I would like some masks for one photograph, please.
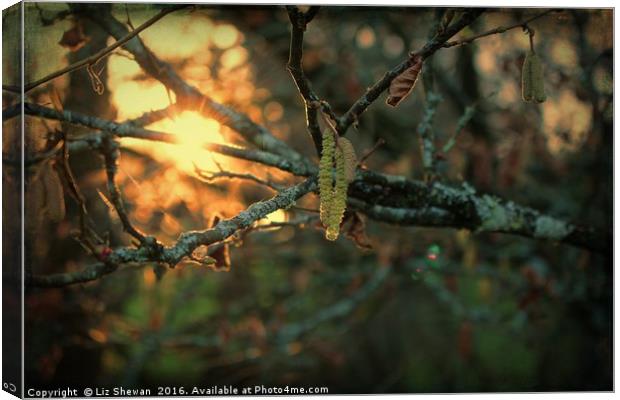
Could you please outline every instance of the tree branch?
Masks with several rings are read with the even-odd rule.
[[[426,105],[424,115],[422,120],[418,126],[418,131],[422,158],[422,162],[425,172],[425,179],[428,181],[432,180],[437,174],[436,166],[435,137],[435,133],[433,127],[433,121],[439,104],[442,100],[441,96],[432,91],[428,91],[427,94]]]
[[[279,209],[285,209],[293,205],[299,198],[312,191],[316,190],[316,179],[310,178],[298,184],[283,190],[270,199],[254,203],[233,218],[221,221],[212,228],[201,231],[191,231],[182,233],[174,244],[168,247],[164,247],[154,241],[144,241],[138,248],[132,247],[124,247],[113,249],[106,259],[106,264],[96,264],[88,267],[81,271],[43,276],[31,276],[26,284],[32,286],[55,287],[63,286],[95,280],[116,270],[117,266],[129,263],[140,263],[149,262],[164,263],[173,267],[184,258],[189,256],[197,247],[211,245],[222,241],[231,236],[236,232],[250,227],[256,221]]]
[[[25,84],[24,89],[24,94],[41,85],[65,74],[82,68],[86,66],[93,65],[119,47],[123,45],[143,31],[165,16],[170,13],[186,7],[186,5],[176,5],[162,10],[156,15],[145,22],[134,30],[126,34],[111,45],[86,58],[76,62],[66,67],[52,73],[36,81]],[[4,85],[1,87],[5,90],[17,93],[21,93],[21,87],[10,85]]]
[[[238,173],[226,171],[209,172],[196,168],[195,170],[198,176],[201,180],[205,182],[210,183],[216,180],[225,179],[239,179],[253,182],[271,189],[277,191],[283,190],[283,187],[272,182],[264,179],[262,179],[255,175],[248,173]]]
[[[177,137],[169,133],[142,128],[129,121],[125,123],[118,123],[67,110],[60,111],[32,103],[24,103],[24,114],[32,116],[37,116],[49,119],[66,122],[75,125],[111,133],[117,137],[130,137],[140,139],[158,141],[174,144],[178,142]],[[206,149],[230,156],[257,162],[276,167],[299,176],[309,176],[316,172],[316,166],[305,159],[292,160],[283,156],[259,150],[246,149],[212,143],[203,145]],[[71,148],[100,148],[102,141],[102,135],[98,134],[79,137],[79,142],[71,143]],[[21,103],[3,110],[3,121],[7,120],[18,115],[21,110]]]
[[[450,186],[437,182],[430,184],[409,179],[403,176],[389,175],[368,170],[357,169],[357,178],[350,185],[349,196],[383,207],[389,207],[381,213],[386,218],[386,222],[413,225],[464,228],[479,232],[498,232],[514,234],[538,239],[562,242],[606,254],[611,248],[612,236],[610,232],[606,232],[565,222],[543,214],[535,210],[483,193],[478,194],[475,189],[466,184],[459,187]],[[136,127],[130,124],[120,124],[66,110],[62,112],[26,102],[24,107],[26,114],[59,120],[110,132],[120,137],[130,137],[176,143],[175,136],[167,133]],[[206,144],[207,149],[231,156],[261,163],[301,176],[316,176],[317,166],[299,161],[295,161],[268,152],[238,148],[217,144]],[[428,207],[442,209],[450,214],[437,219],[427,219],[428,213],[420,214],[420,210]],[[378,215],[376,211],[365,209],[369,216]],[[98,139],[86,138],[92,143]]]
[[[46,275],[33,275],[26,278],[26,286],[35,287],[53,288],[54,287],[62,287],[80,283],[84,283],[96,280],[117,270],[117,266],[105,263],[95,263],[97,264],[90,265],[79,271]]]
[[[308,22],[308,15],[302,12],[295,6],[286,6],[291,24],[291,31],[289,57],[287,68],[296,85],[305,105],[307,129],[313,141],[318,155],[321,156],[322,146],[322,135],[317,116],[317,111],[319,102],[319,98],[312,89],[310,83],[303,70],[302,62],[303,52],[303,38],[305,29]],[[318,11],[318,7],[315,7],[316,11],[312,14],[312,18]]]
[[[237,132],[246,140],[261,149],[285,156],[290,159],[297,160],[305,158],[284,142],[278,139],[268,130],[252,121],[245,115],[215,101],[208,96],[201,93],[197,88],[186,83],[174,70],[169,64],[158,59],[144,44],[138,36],[137,40],[126,42],[123,47],[132,54],[143,70],[175,93],[178,105],[184,109],[195,110],[206,116],[214,119]],[[80,4],[73,3],[71,6],[78,12],[84,12],[85,16],[89,18],[99,25],[112,36],[118,39],[129,33],[127,27],[108,12],[103,13],[92,5]]]
[[[120,190],[116,184],[115,177],[117,170],[118,154],[119,156],[118,144],[107,135],[104,137],[100,151],[104,158],[107,181],[107,186],[111,201],[121,221],[124,230],[136,239],[141,243],[145,243],[145,237],[143,233],[138,230],[132,225],[125,209]]]
[[[350,314],[361,304],[380,288],[389,275],[391,268],[387,267],[379,267],[365,284],[359,289],[345,298],[321,310],[309,318],[302,321],[285,325],[278,332],[275,342],[281,344],[285,344],[298,339],[305,334],[311,331],[321,324],[327,321],[343,317]]]
[[[523,27],[537,19],[542,17],[555,10],[547,10],[527,19],[515,24],[505,27],[501,26],[483,33],[475,35],[459,40],[451,41],[446,43],[441,47],[447,48],[469,44],[470,43],[481,38],[496,34],[502,33],[516,28]]]
[[[343,116],[339,119],[337,127],[339,135],[344,135],[348,129],[359,117],[390,85],[393,80],[404,71],[411,66],[411,57],[410,57],[389,71],[377,82],[368,89],[364,95],[359,98]],[[415,54],[425,59],[429,57],[442,47],[445,42],[461,30],[470,24],[480,15],[484,12],[484,9],[476,9],[465,12],[459,20],[453,23],[441,33],[428,42],[419,50]]]
[[[411,180],[402,176],[389,175],[361,169],[358,173],[358,179],[351,183],[349,195],[380,206],[387,207],[381,218],[391,216],[385,221],[397,224],[463,228],[476,232],[496,232],[514,234],[535,239],[566,243],[608,255],[612,247],[612,233],[606,231],[578,225],[557,219],[525,206],[484,193],[477,193],[475,189],[464,182],[461,187],[449,186],[439,182],[427,183]],[[432,221],[411,218],[411,210],[418,211],[429,207],[435,207],[446,211],[450,214]],[[374,217],[378,214],[369,212],[369,216]]]

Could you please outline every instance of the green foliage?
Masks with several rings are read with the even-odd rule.
[[[498,390],[509,390],[517,381],[522,390],[533,390],[532,383],[536,373],[537,358],[533,348],[529,347],[521,341],[516,341],[514,336],[510,333],[493,330],[483,330],[477,331],[476,340],[476,345],[479,362],[483,365],[493,366],[493,368],[489,373],[492,386],[498,388]]]

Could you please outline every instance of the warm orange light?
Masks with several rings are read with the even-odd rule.
[[[168,93],[163,85],[157,82],[152,82],[146,83],[130,80],[118,84],[112,94],[112,99],[117,106],[119,119],[124,120],[137,117],[148,111],[160,109],[167,107],[175,98],[173,93],[171,93],[171,100],[168,96]]]
[[[222,55],[220,62],[224,68],[231,69],[235,68],[245,63],[248,57],[248,52],[242,47],[236,47],[225,51]]]
[[[216,46],[222,49],[226,49],[233,46],[240,39],[240,35],[236,28],[232,25],[228,24],[217,25],[211,37],[212,43]]]
[[[207,143],[226,143],[220,131],[220,125],[217,121],[202,116],[196,112],[190,111],[184,111],[176,117],[162,120],[148,126],[149,129],[166,132],[173,134],[178,138],[178,144],[160,143],[128,138],[123,139],[123,144],[136,150],[147,152],[160,162],[172,162],[180,169],[189,174],[193,174],[196,167],[204,170],[213,171],[217,170],[216,162],[223,166],[227,166],[228,160],[222,156],[214,154],[202,147]]]
[[[373,29],[369,27],[364,27],[359,30],[356,36],[357,45],[361,48],[368,48],[374,45],[376,40],[375,34]]]
[[[156,276],[152,268],[145,268],[143,271],[143,276],[145,287],[149,288],[153,286],[155,284],[156,280]]]
[[[177,114],[151,124],[144,128],[170,133],[176,137],[176,144],[129,138],[121,139],[122,147],[147,155],[158,163],[158,169],[133,168],[144,163],[138,158],[122,157],[118,176],[119,184],[132,208],[130,217],[144,230],[153,230],[154,214],[164,243],[174,240],[179,233],[187,228],[188,221],[177,217],[176,206],[182,204],[193,214],[203,219],[199,223],[207,227],[215,214],[228,219],[247,207],[239,193],[239,188],[248,183],[238,180],[221,180],[211,183],[201,183],[184,177],[194,174],[196,168],[215,173],[221,167],[230,171],[250,170],[248,163],[205,150],[206,143],[226,144],[232,130],[195,111],[180,110]],[[165,23],[141,33],[141,37],[156,55],[174,66],[175,71],[187,82],[216,101],[227,104],[234,104],[235,108],[259,123],[263,121],[263,109],[252,102],[266,100],[270,95],[268,90],[262,89],[262,97],[256,97],[252,69],[248,62],[249,52],[242,47],[243,35],[232,24],[214,24],[204,14],[169,15]],[[161,82],[147,77],[135,61],[114,53],[107,64],[108,86],[117,114],[116,119],[121,121],[138,117],[152,110],[162,109],[176,102],[175,93],[169,93]],[[269,108],[269,116],[274,121],[282,118],[282,106],[274,102]],[[286,213],[280,210],[262,221],[286,221]],[[145,275],[145,283],[150,283],[153,277]]]
[[[93,328],[88,331],[89,336],[95,341],[99,343],[105,343],[107,340],[107,334],[104,332],[100,330],[96,329]]]
[[[551,152],[556,153],[565,150],[574,150],[578,148],[586,137],[591,127],[591,107],[586,103],[579,100],[570,89],[564,89],[548,99],[542,104],[543,114],[543,126],[544,132],[547,137],[547,146]]]
[[[288,221],[288,217],[286,212],[284,210],[280,209],[269,214],[263,219],[258,221],[258,226],[268,225],[272,223],[280,223]],[[276,229],[280,229],[278,228],[273,228]]]

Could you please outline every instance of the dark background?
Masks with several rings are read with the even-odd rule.
[[[477,234],[461,230],[400,227],[368,220],[367,232],[375,249],[364,252],[344,237],[329,243],[314,224],[253,233],[231,251],[231,271],[219,273],[184,263],[162,275],[155,265],[130,266],[95,282],[59,289],[28,289],[26,295],[26,387],[101,386],[155,387],[161,385],[263,385],[326,386],[333,393],[612,390],[612,260],[576,247],[499,234]],[[579,10],[556,11],[534,22],[536,48],[544,64],[548,101],[539,105],[522,102],[520,93],[521,65],[530,44],[521,28],[481,39],[470,45],[441,50],[425,65],[424,80],[396,110],[385,105],[383,96],[361,117],[358,128],[347,134],[360,154],[382,138],[387,142],[366,162],[369,168],[422,179],[417,129],[427,105],[426,89],[443,96],[433,125],[440,145],[448,140],[468,105],[477,110],[439,167],[444,181],[472,186],[559,217],[606,229],[612,226],[612,10]],[[219,101],[234,106],[316,161],[298,91],[286,70],[290,26],[285,10],[279,7],[201,6],[167,16],[139,36],[159,57],[172,63],[182,76]],[[440,8],[323,7],[305,32],[304,67],[315,91],[341,114],[373,83],[426,41]],[[118,182],[135,225],[169,244],[183,231],[204,228],[215,215],[229,217],[273,192],[243,181],[203,183],[182,160],[201,156],[157,144],[137,145],[124,140]],[[104,95],[94,94],[85,70],[76,71],[30,93],[31,99],[49,105],[52,90],[59,92],[64,108],[121,121],[170,102],[162,85],[135,69],[125,51],[118,51],[106,59]],[[68,8],[62,3],[27,3],[26,8],[26,81],[37,78],[111,44],[106,34],[86,17],[43,22]],[[66,196],[67,218],[58,224],[45,221],[27,237],[27,267],[40,274],[77,270],[93,261],[69,235],[77,225],[77,206]],[[71,162],[99,234],[109,234],[112,246],[129,245],[129,239],[99,193],[107,194],[101,159],[96,153],[72,153]],[[492,9],[459,35],[465,36],[518,22],[543,9]],[[94,6],[136,26],[158,12],[154,6],[116,4]],[[87,40],[75,51],[57,42],[79,23]],[[35,142],[53,125],[28,117],[26,134]],[[265,175],[266,168],[218,157],[228,169]],[[192,117],[152,128],[176,132],[198,123]],[[232,131],[219,129],[224,141],[242,144]],[[310,196],[297,205],[317,209],[317,197]],[[290,176],[271,170],[276,181],[290,183]],[[292,209],[285,214],[289,220],[308,214]],[[4,107],[16,100],[5,92]],[[76,128],[64,127],[72,136],[81,134]]]

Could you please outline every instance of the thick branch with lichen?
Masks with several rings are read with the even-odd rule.
[[[519,235],[536,239],[561,242],[607,254],[612,248],[612,233],[610,232],[567,222],[544,214],[538,211],[492,195],[479,192],[464,182],[460,187],[437,182],[429,184],[399,176],[383,174],[366,170],[358,171],[358,179],[351,184],[349,195],[382,207],[379,214],[366,211],[370,217],[396,224],[463,228],[478,232],[498,232]],[[421,221],[415,218],[406,210],[416,210],[425,209],[432,207],[448,211],[449,215],[430,221]]]
[[[361,200],[372,207],[353,202],[351,205],[375,219],[393,224],[463,228],[478,232],[499,232],[519,235],[539,239],[562,242],[600,252],[607,252],[611,247],[611,233],[566,222],[543,214],[530,208],[486,194],[478,193],[467,184],[457,187],[437,182],[429,184],[401,176],[389,175],[368,170],[358,169],[356,178],[349,187],[349,197]],[[62,112],[36,105],[25,104],[26,114],[59,120],[110,132],[120,137],[131,137],[175,143],[174,135],[163,132],[149,130],[128,124],[120,124],[66,110]],[[263,151],[239,148],[218,144],[208,144],[205,148],[230,156],[256,162],[283,170],[298,176],[315,176],[318,170],[315,165]],[[89,137],[90,144],[100,139]]]
[[[79,138],[66,146],[71,150],[86,148],[95,149],[104,156],[110,194],[125,229],[141,242],[135,246],[112,249],[99,263],[76,272],[28,277],[29,284],[37,286],[61,286],[94,280],[115,271],[123,264],[153,262],[174,266],[200,245],[216,246],[234,234],[252,227],[255,222],[276,210],[291,207],[299,197],[316,190],[316,166],[266,129],[250,120],[246,115],[216,102],[187,83],[166,63],[158,59],[141,41],[136,31],[135,35],[109,13],[90,13],[92,5],[72,5],[73,12],[83,12],[117,39],[116,47],[123,45],[145,71],[175,93],[178,103],[164,109],[152,111],[134,120],[118,123],[66,110],[60,111],[29,103],[24,104],[25,114],[66,122],[100,131]],[[146,237],[133,228],[124,209],[119,191],[114,182],[117,145],[113,138],[127,137],[176,143],[176,137],[168,133],[142,128],[150,123],[173,115],[178,109],[196,109],[238,132],[244,139],[260,149],[248,149],[218,144],[205,144],[211,151],[277,168],[309,179],[286,189],[271,185],[278,193],[271,199],[255,203],[235,217],[218,223],[210,229],[182,233],[173,245],[166,247],[152,237]],[[366,170],[358,170],[356,178],[349,188],[348,205],[376,220],[399,225],[463,228],[479,232],[500,232],[566,243],[605,253],[611,250],[611,233],[575,225],[543,214],[537,211],[488,194],[478,193],[466,184],[456,187],[435,182],[430,184]],[[316,14],[318,7],[311,7],[305,14],[294,7],[287,7],[292,27],[288,68],[305,103],[309,131],[316,146],[321,135],[317,119],[319,107],[333,116],[327,105],[319,101],[302,69],[303,37],[306,25]],[[338,133],[342,135],[348,128],[389,86],[393,79],[410,66],[410,58],[391,70],[349,109],[337,122]],[[477,18],[483,10],[471,10],[463,13],[460,19],[443,28],[415,54],[426,59],[442,47],[450,47],[449,39]],[[428,139],[434,110],[430,107],[419,130],[423,139]],[[426,143],[422,146],[430,152],[424,158],[425,168],[433,170],[433,146]],[[20,104],[3,110],[3,119],[21,114]],[[249,179],[264,184],[257,178],[247,174],[224,173],[221,177]],[[462,41],[469,41],[513,28],[501,28]]]
[[[191,231],[182,233],[173,245],[165,247],[153,240],[144,240],[139,247],[122,247],[114,249],[106,256],[105,263],[98,263],[88,267],[81,271],[43,276],[36,276],[29,277],[27,284],[32,286],[49,287],[56,287],[95,280],[116,270],[118,266],[131,263],[142,263],[149,262],[164,263],[173,267],[184,258],[189,256],[199,246],[207,246],[223,241],[237,232],[249,228],[257,221],[277,210],[291,207],[299,198],[316,189],[316,181],[312,177],[298,184],[283,190],[268,200],[256,202],[233,218],[220,221],[212,228],[199,231]]]

